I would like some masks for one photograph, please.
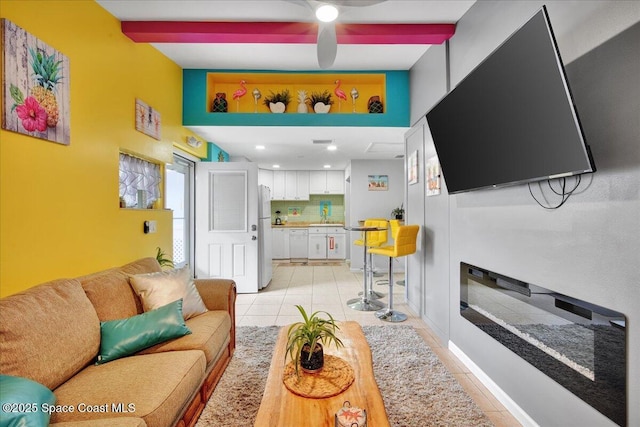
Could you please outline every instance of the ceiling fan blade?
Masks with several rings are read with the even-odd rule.
[[[334,63],[337,53],[337,40],[336,31],[334,23],[321,23],[318,28],[317,49],[317,57],[320,68],[325,69],[330,68]]]
[[[312,11],[314,10],[311,4],[306,0],[283,0],[289,3],[295,4],[299,6],[309,10]]]
[[[387,0],[323,0],[326,2],[334,4],[338,6],[351,7],[365,7],[374,5],[385,1]]]

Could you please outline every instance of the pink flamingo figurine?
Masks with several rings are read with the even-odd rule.
[[[244,85],[246,84],[246,80],[243,80],[239,82],[241,87],[235,91],[234,92],[232,96],[236,101],[237,107],[236,111],[238,112],[239,110],[239,102],[240,98],[246,94],[247,90]]]
[[[346,102],[347,97],[345,93],[341,88],[340,90],[341,81],[336,79],[335,84],[337,84],[336,88],[334,90],[335,95],[338,97],[339,101],[339,113],[341,110],[341,100],[345,100]]]

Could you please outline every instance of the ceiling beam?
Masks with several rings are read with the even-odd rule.
[[[316,44],[318,24],[301,22],[199,22],[177,21],[122,21],[121,26],[122,32],[135,42],[144,43],[269,43]],[[455,32],[455,24],[352,24],[344,23],[335,25],[338,44],[440,44],[452,37]]]

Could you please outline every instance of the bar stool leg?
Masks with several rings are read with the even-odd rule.
[[[347,306],[355,310],[362,311],[375,311],[381,309],[384,305],[379,301],[368,298],[370,288],[367,283],[368,282],[367,257],[367,236],[365,231],[364,238],[364,244],[363,248],[364,252],[363,263],[364,263],[363,278],[364,285],[363,292],[360,293],[361,297],[347,300]]]
[[[393,323],[400,322],[407,320],[407,315],[401,312],[397,311],[393,309],[393,282],[394,284],[393,275],[393,257],[389,257],[389,304],[388,308],[383,309],[376,312],[375,316],[381,320]]]
[[[374,282],[373,277],[375,276],[374,271],[372,258],[372,254],[369,252],[368,271],[369,272],[365,271],[365,274],[368,274],[368,284],[369,284],[367,292],[367,298],[372,299],[379,299],[384,297],[384,294],[373,290],[373,284]],[[358,295],[361,296],[363,295],[363,292],[359,292]]]

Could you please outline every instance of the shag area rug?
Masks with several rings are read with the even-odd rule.
[[[493,426],[492,422],[482,412],[411,326],[362,326],[373,355],[374,374],[382,395],[391,426],[398,427],[416,427],[439,426],[455,427],[472,426]],[[233,426],[249,426],[253,424],[260,405],[279,327],[238,327],[235,354],[195,427]]]

